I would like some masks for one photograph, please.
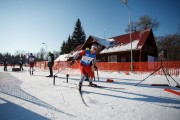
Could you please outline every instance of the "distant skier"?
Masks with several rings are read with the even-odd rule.
[[[48,76],[45,77],[53,77],[53,72],[52,68],[54,64],[54,54],[49,51],[48,56],[48,65],[50,73],[50,75]]]
[[[23,71],[23,63],[24,63],[22,58],[21,57],[19,63],[21,71]]]
[[[7,71],[8,60],[5,56],[4,63],[4,71]]]
[[[28,61],[30,68],[30,75],[34,75],[33,74],[34,65],[36,64],[36,58],[35,57],[31,52],[29,58],[28,56]]]
[[[94,44],[92,45],[90,50],[83,50],[76,54],[73,59],[70,63],[72,65],[73,65],[75,60],[80,56],[82,56],[82,59],[81,57],[79,68],[81,73],[81,77],[79,83],[79,91],[81,91],[82,84],[84,80],[85,80],[87,75],[90,76],[89,82],[89,86],[97,86],[97,85],[92,83],[94,76],[94,71],[92,71],[97,69],[96,65],[95,67],[96,60],[97,44]]]
[[[16,62],[15,64],[15,60],[13,60],[11,64],[11,68],[12,66],[14,69]]]

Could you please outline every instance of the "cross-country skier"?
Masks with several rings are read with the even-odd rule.
[[[11,64],[11,65],[14,69],[16,62],[15,64],[15,60],[13,60]]]
[[[29,58],[28,56],[28,61],[30,68],[30,75],[34,75],[33,74],[34,65],[36,64],[36,58],[35,57],[31,52]]]
[[[21,71],[23,71],[23,63],[24,63],[22,58],[21,57],[19,63]]]
[[[97,44],[94,44],[92,45],[90,50],[83,50],[76,54],[73,59],[70,63],[72,65],[74,64],[75,58],[76,60],[79,56],[83,56],[82,57],[80,61],[79,68],[81,73],[81,77],[79,83],[79,91],[81,91],[82,84],[84,80],[85,80],[87,75],[90,76],[89,82],[89,86],[97,86],[97,85],[92,83],[94,77],[94,73],[93,69],[97,69],[96,65],[95,67],[96,59],[96,54],[97,48]]]

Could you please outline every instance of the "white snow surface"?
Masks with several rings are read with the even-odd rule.
[[[99,76],[100,80],[93,82],[101,86],[105,86],[108,88],[97,88],[85,86],[82,87],[83,97],[88,106],[85,106],[82,101],[79,93],[76,86],[78,83],[80,75],[78,70],[66,69],[58,74],[58,78],[55,79],[55,85],[53,85],[53,78],[48,78],[44,76],[49,75],[49,70],[42,70],[35,67],[34,76],[30,76],[28,70],[30,68],[24,68],[26,71],[12,72],[10,67],[7,68],[10,69],[6,72],[3,71],[3,67],[0,67],[0,120],[69,120],[180,120],[180,96],[164,91],[164,88],[169,88],[180,92],[180,89],[175,87],[176,85],[174,81],[168,77],[171,87],[154,86],[150,86],[150,84],[168,84],[166,77],[163,75],[153,75],[143,81],[143,79],[149,75],[149,73],[143,74],[137,74],[131,73],[127,75],[122,72],[115,72],[99,71]],[[179,84],[180,82],[180,76],[176,77],[172,76]],[[114,80],[113,84],[105,81],[109,78]],[[67,84],[66,78],[66,74],[70,75]],[[83,85],[88,85],[88,81],[84,81]],[[136,83],[141,82],[142,81],[139,85],[135,86]],[[54,71],[55,74],[58,71]]]

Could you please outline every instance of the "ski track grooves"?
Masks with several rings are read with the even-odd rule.
[[[60,90],[63,97],[64,103],[66,103],[67,102],[63,93],[63,91],[61,87],[60,86]]]

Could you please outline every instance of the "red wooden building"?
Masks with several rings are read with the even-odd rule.
[[[124,34],[126,35],[122,35],[114,37],[107,39],[103,39],[93,36],[89,36],[85,43],[81,46],[79,46],[72,51],[71,53],[73,53],[80,50],[88,48],[93,44],[91,43],[96,43],[99,45],[97,55],[97,61],[104,62],[130,62],[131,51],[130,34]],[[154,37],[153,33],[151,29],[147,29],[147,30],[136,32],[131,33],[132,39],[132,45],[133,61],[135,62],[150,61],[154,61],[155,58],[157,58],[158,52],[158,51]]]

